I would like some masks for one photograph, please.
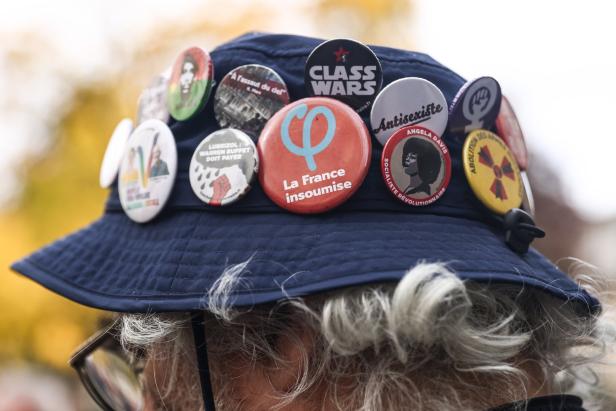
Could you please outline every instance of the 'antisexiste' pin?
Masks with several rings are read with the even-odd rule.
[[[445,98],[439,88],[428,80],[416,77],[408,77],[394,81],[383,89],[376,98],[371,111],[370,120],[373,133],[381,144],[385,144],[389,137],[398,129],[405,126],[418,125],[424,127],[441,136],[447,126],[448,108]]]
[[[269,198],[281,207],[296,213],[317,213],[329,210],[345,202],[359,187],[367,174],[370,158],[371,148],[370,135],[361,117],[347,105],[334,99],[313,97],[300,100],[286,106],[272,117],[265,127],[258,140],[258,147],[261,163],[259,178],[262,187]]]
[[[334,39],[322,43],[313,50],[307,60],[305,68],[305,83],[308,94],[312,96],[332,97],[345,103],[360,112],[368,108],[381,88],[382,84],[382,70],[378,58],[370,48],[356,41],[347,39]]]
[[[190,165],[189,177],[191,186],[197,197],[207,204],[215,206],[224,206],[235,202],[244,196],[250,189],[259,167],[259,160],[256,147],[251,138],[246,134],[239,130],[227,128],[213,132],[202,141],[194,153]]]
[[[452,134],[464,136],[475,129],[491,129],[499,112],[501,101],[501,91],[500,86],[494,78],[490,77],[480,77],[464,84],[455,97],[450,110],[449,121],[449,130]]]
[[[382,173],[386,185],[395,197],[404,203],[415,206],[424,206],[432,203],[440,198],[444,193],[449,183],[451,175],[451,161],[448,148],[438,135],[425,128],[417,126],[410,126],[399,129],[389,138],[383,150],[381,161]]]

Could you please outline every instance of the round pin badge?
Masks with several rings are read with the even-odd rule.
[[[126,214],[135,222],[142,223],[152,220],[163,208],[169,197],[174,184],[177,171],[177,150],[173,134],[167,125],[160,120],[150,119],[138,126],[132,134],[125,148],[120,170],[119,181],[119,195],[122,206]]]
[[[472,131],[467,137],[463,147],[463,161],[464,171],[468,182],[476,197],[489,209],[497,214],[503,215],[512,208],[519,208],[522,203],[523,195],[523,185],[516,160],[504,142],[495,134],[486,130],[480,129]]]
[[[438,135],[425,128],[417,126],[407,126],[396,131],[385,144],[382,154],[381,163],[382,174],[386,185],[395,197],[404,203],[414,206],[424,206],[433,203],[443,195],[449,183],[451,176],[451,160],[448,148]]]
[[[205,105],[209,97],[212,88],[213,78],[213,64],[209,54],[204,50],[198,47],[192,47],[183,51],[177,58],[174,64],[169,82],[167,94],[167,107],[172,117],[177,120],[181,121],[189,119],[198,113]]]
[[[289,95],[287,87],[280,75],[270,68],[261,65],[251,64],[238,67],[229,72],[221,81],[217,88],[214,98],[214,113],[219,125],[224,128],[228,127],[241,130],[256,139],[267,121],[279,110],[289,102]]]
[[[368,108],[381,88],[383,79],[382,69],[379,60],[373,51],[365,45],[356,41],[347,39],[333,39],[320,44],[312,51],[307,60],[305,68],[305,83],[307,91],[310,96],[330,97],[339,100],[360,112]]]
[[[117,176],[126,144],[133,130],[133,123],[131,119],[125,118],[117,124],[108,143],[101,165],[99,176],[99,183],[102,188],[107,188],[111,186]]]
[[[505,142],[513,153],[521,169],[526,170],[528,166],[528,154],[526,145],[524,135],[515,113],[508,99],[504,96],[502,96],[500,111],[496,119],[496,129],[498,134]]]
[[[137,125],[138,125],[149,119],[157,119],[165,123],[169,123],[170,115],[166,105],[167,97],[167,89],[169,80],[171,73],[171,69],[169,69],[154,78],[146,89],[144,89],[140,95],[138,102]]]
[[[524,190],[524,195],[522,203],[522,208],[526,211],[533,217],[535,216],[535,204],[534,197],[531,186],[530,181],[526,172],[522,170],[520,173],[523,186]]]
[[[194,152],[190,165],[189,177],[191,186],[198,198],[208,205],[217,206],[222,206],[234,203],[245,195],[250,189],[259,167],[259,160],[255,144],[249,136],[240,130],[228,128],[213,132],[202,141]]]
[[[262,187],[271,200],[281,207],[292,212],[305,214],[325,212],[345,202],[359,187],[367,174],[371,155],[371,146],[370,135],[362,119],[351,107],[334,99],[313,97],[293,102],[275,114],[266,125],[260,136],[257,144],[261,161],[259,180]]]
[[[474,130],[479,129],[489,129],[493,126],[500,109],[501,99],[501,91],[499,83],[493,77],[481,77],[465,83],[456,95],[450,108],[449,121],[449,130],[452,134],[461,135],[465,135]]]
[[[372,130],[378,141],[385,144],[392,134],[401,127],[417,125],[428,129],[440,137],[446,129],[448,118],[448,107],[444,96],[438,87],[429,81],[418,77],[408,77],[394,81],[383,89],[375,99],[370,116]]]

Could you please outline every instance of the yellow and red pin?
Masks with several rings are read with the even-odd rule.
[[[519,208],[522,203],[524,190],[519,167],[514,156],[502,139],[490,131],[479,129],[468,134],[463,147],[463,167],[468,182],[475,195],[488,209],[497,214],[503,215],[512,208]]]

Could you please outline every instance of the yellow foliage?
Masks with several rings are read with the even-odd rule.
[[[43,157],[23,160],[27,172],[19,209],[0,214],[0,361],[18,358],[35,361],[60,370],[66,370],[66,362],[72,349],[94,329],[101,312],[81,306],[44,289],[30,280],[9,272],[10,263],[54,240],[86,225],[101,215],[107,191],[98,187],[98,170],[108,139],[116,124],[123,117],[134,117],[139,89],[147,84],[151,76],[166,68],[180,47],[195,42],[209,48],[217,42],[254,30],[277,31],[270,19],[273,6],[264,3],[258,7],[249,7],[238,11],[234,17],[223,21],[207,18],[211,10],[206,6],[202,16],[196,15],[194,21],[160,28],[128,62],[128,69],[98,85],[77,89],[71,106],[56,130],[47,130],[52,139],[51,149]],[[353,37],[369,42],[383,41],[382,27],[408,13],[409,3],[403,0],[321,0],[306,7],[312,12],[297,17],[301,19],[313,19],[317,26],[324,28],[330,22],[337,32],[334,37]],[[396,39],[396,29],[384,33],[390,39]],[[337,17],[351,13],[355,18],[342,21]],[[325,28],[320,35],[327,36]]]

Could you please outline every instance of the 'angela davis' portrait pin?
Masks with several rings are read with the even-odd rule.
[[[395,197],[407,204],[414,206],[424,206],[432,203],[440,198],[444,193],[449,183],[451,175],[451,162],[449,150],[439,136],[426,128],[415,126],[400,128],[389,138],[383,150],[381,163],[383,177],[387,186]]]
[[[259,160],[255,144],[247,134],[239,130],[227,128],[215,132],[209,135],[200,143],[191,160],[189,176],[192,189],[199,199],[205,203],[214,206],[224,206],[235,202],[244,196],[250,189],[258,170]]]

